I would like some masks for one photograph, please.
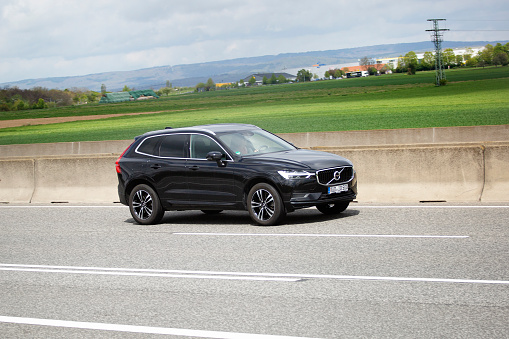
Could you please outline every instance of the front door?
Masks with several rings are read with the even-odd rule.
[[[214,161],[210,161],[206,159],[207,152],[218,151],[224,154],[224,160],[231,160],[224,149],[214,140],[208,136],[200,134],[192,134],[190,138],[190,155],[186,164],[186,177],[188,192],[189,203],[198,208],[226,208],[233,205],[236,199],[233,188],[233,170],[231,166],[227,166],[229,161],[226,162],[226,166],[220,166]]]

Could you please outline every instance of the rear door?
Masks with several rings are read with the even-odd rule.
[[[157,137],[161,138],[158,145],[157,156],[151,157],[149,161],[149,171],[155,186],[157,192],[165,208],[169,208],[172,206],[186,204],[188,200],[187,187],[185,176],[186,176],[186,160],[188,156],[189,134],[170,134]]]

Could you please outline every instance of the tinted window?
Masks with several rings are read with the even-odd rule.
[[[184,134],[176,134],[164,136],[161,144],[159,150],[159,156],[164,157],[186,158],[187,154],[186,150],[188,146],[188,142],[189,136]]]
[[[231,149],[236,155],[249,155],[294,150],[294,146],[272,134],[263,130],[247,130],[241,131],[222,133],[218,135],[219,139]]]
[[[191,150],[190,158],[201,159],[205,159],[208,153],[214,151],[221,152],[225,158],[225,152],[215,141],[208,137],[204,135],[195,134],[191,136],[191,143],[190,152]]]
[[[158,156],[159,152],[159,149],[157,148],[158,144],[161,140],[161,137],[150,137],[152,138],[147,138],[144,140],[142,142],[138,147],[136,151],[140,153],[141,153]]]

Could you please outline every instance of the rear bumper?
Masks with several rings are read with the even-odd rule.
[[[120,203],[121,203],[124,205],[128,205],[127,197],[126,196],[125,191],[125,187],[122,181],[119,177],[118,190],[118,194]]]

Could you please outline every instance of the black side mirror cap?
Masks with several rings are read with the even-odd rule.
[[[207,153],[206,160],[218,162],[217,163],[219,167],[224,167],[226,166],[226,162],[222,161],[223,157],[223,155],[221,152],[214,151]]]

